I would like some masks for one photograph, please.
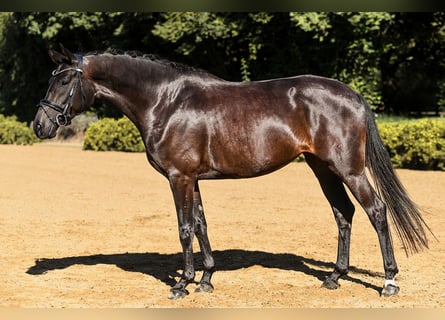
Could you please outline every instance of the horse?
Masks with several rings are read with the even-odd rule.
[[[346,191],[346,186],[364,210],[377,234],[383,259],[385,278],[380,295],[386,297],[395,296],[400,290],[394,279],[398,271],[387,216],[388,212],[407,255],[428,248],[427,230],[431,231],[423,218],[417,205],[412,201],[393,168],[387,151],[378,133],[373,113],[363,96],[345,84],[334,79],[312,75],[306,75],[250,82],[234,82],[224,80],[203,70],[197,69],[149,55],[131,52],[97,52],[75,55],[61,45],[61,50],[48,49],[49,57],[57,66],[51,75],[45,98],[40,100],[33,124],[34,133],[41,139],[54,138],[59,127],[69,125],[74,117],[92,105],[96,99],[119,108],[138,128],[145,146],[148,162],[161,174],[167,178],[172,192],[177,215],[179,239],[182,249],[184,266],[181,277],[170,289],[169,299],[178,299],[188,295],[187,285],[194,282],[193,239],[197,237],[203,262],[203,273],[195,292],[211,292],[215,289],[211,281],[215,268],[198,182],[204,179],[234,179],[255,177],[273,172],[288,164],[301,154],[314,173],[331,208],[338,227],[338,243],[337,258],[334,269],[321,285],[328,289],[337,289],[340,285],[338,280],[349,272],[349,263],[351,228],[355,208]],[[374,182],[369,182],[368,173]]]

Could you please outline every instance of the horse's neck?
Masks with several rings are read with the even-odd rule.
[[[96,94],[96,98],[107,102],[117,107],[136,124],[156,101],[156,93],[159,86],[169,81],[168,75],[163,71],[161,66],[133,58],[121,57],[122,56],[103,55],[105,56],[87,56],[86,68],[88,68],[88,73],[94,84]]]

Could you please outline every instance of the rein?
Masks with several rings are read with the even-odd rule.
[[[81,75],[83,72],[82,67],[83,63],[83,59],[82,55],[75,54],[78,60],[78,66],[74,67],[66,68],[58,71],[54,70],[52,73],[52,77],[55,77],[65,72],[70,71],[76,71],[76,78],[73,86],[69,92],[68,101],[64,107],[58,104],[47,99],[41,99],[37,107],[42,108],[49,120],[54,124],[61,126],[66,126],[70,124],[73,117],[75,117],[71,113],[73,101],[76,92],[78,87],[80,86],[80,91],[83,105],[83,99],[84,99],[81,79]],[[46,108],[43,107],[48,107],[58,112],[53,121],[49,115]]]

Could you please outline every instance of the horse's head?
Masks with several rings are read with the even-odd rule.
[[[94,94],[92,86],[84,77],[83,62],[83,57],[77,54],[73,54],[61,45],[61,53],[55,51],[50,49],[49,52],[50,59],[58,66],[52,73],[46,95],[44,99],[40,100],[37,113],[34,120],[34,130],[37,136],[42,139],[51,138],[55,136],[58,128],[61,126],[65,126],[69,125],[74,117],[92,104],[94,99]]]

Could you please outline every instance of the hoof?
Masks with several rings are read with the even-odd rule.
[[[322,287],[327,289],[334,290],[339,288],[340,287],[340,283],[339,285],[338,281],[333,280],[330,278],[326,278],[322,285]]]
[[[390,297],[395,295],[399,292],[400,288],[398,286],[391,284],[384,286],[382,290],[381,295],[383,297]]]
[[[189,294],[189,292],[185,289],[171,289],[170,293],[168,297],[171,300],[175,300],[183,298]]]
[[[204,292],[208,293],[213,292],[214,287],[213,286],[211,283],[207,282],[203,282],[199,284],[199,285],[195,290],[195,292]]]

